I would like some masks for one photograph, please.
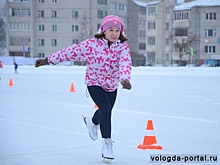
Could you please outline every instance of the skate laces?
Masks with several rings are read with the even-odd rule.
[[[94,125],[92,128],[93,134],[96,135],[97,135],[98,125]]]
[[[116,143],[109,138],[107,138],[105,142],[107,147],[108,152],[113,153],[113,148],[112,150],[113,143]]]

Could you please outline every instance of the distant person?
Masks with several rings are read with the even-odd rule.
[[[116,100],[117,93],[117,89],[120,82],[124,89],[131,90],[130,77],[132,65],[130,53],[130,49],[129,45],[125,41],[129,40],[124,36],[124,24],[118,16],[114,15],[109,15],[102,20],[99,32],[94,35],[95,38],[90,38],[77,44],[74,44],[58,51],[50,55],[44,59],[40,59],[36,61],[35,66],[38,67],[43,65],[56,64],[67,61],[86,61],[87,67],[85,77],[85,83],[87,87],[89,93],[94,102],[98,107],[94,114],[92,118],[84,117],[84,120],[88,128],[90,137],[94,141],[98,139],[98,128],[100,127],[102,138],[102,157],[106,159],[114,159],[114,155],[112,146],[111,131],[111,120],[112,110]]]
[[[3,65],[1,60],[0,63],[0,68],[3,68]]]
[[[18,74],[18,63],[17,65],[16,61],[14,61],[14,68],[15,74]]]
[[[220,60],[217,60],[216,67],[219,67],[220,65]]]

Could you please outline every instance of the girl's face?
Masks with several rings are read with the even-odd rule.
[[[120,35],[120,29],[116,27],[113,27],[108,29],[104,32],[105,36],[105,40],[106,39],[111,42],[113,42],[117,41]]]

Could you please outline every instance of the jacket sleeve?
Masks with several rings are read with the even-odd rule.
[[[130,49],[129,45],[125,44],[125,46],[123,50],[121,51],[119,65],[120,83],[123,80],[130,80],[131,71],[132,67],[132,63],[130,53]]]
[[[94,40],[93,39],[90,39],[83,41],[78,44],[74,44],[58,51],[49,55],[48,58],[48,62],[51,64],[57,64],[62,62],[71,61],[86,61],[89,55],[92,53],[93,49],[94,45],[93,47]]]

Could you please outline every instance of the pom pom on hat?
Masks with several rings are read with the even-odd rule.
[[[105,32],[106,30],[110,28],[115,27],[119,28],[122,33],[124,32],[124,24],[120,18],[118,16],[114,15],[110,15],[108,16],[107,16],[103,19],[101,23],[100,30],[101,32]]]

